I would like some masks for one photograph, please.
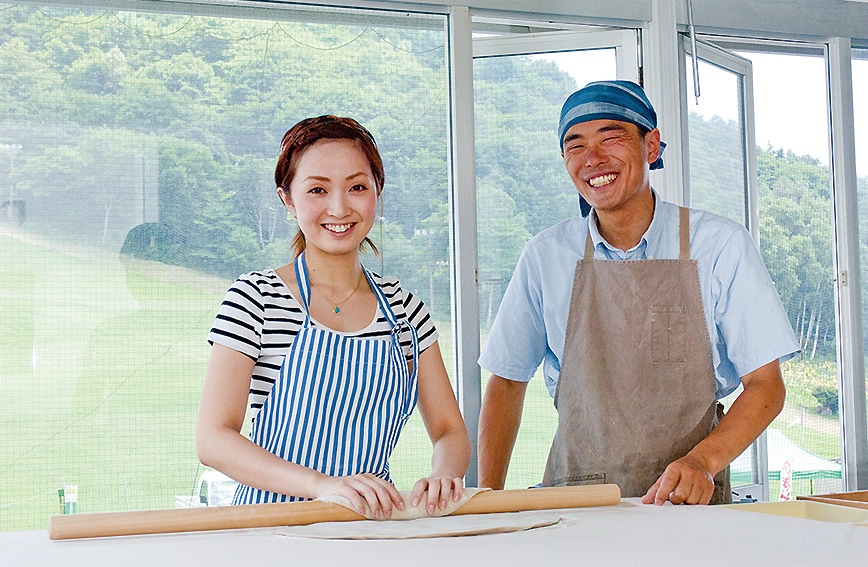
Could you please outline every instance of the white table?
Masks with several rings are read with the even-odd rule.
[[[352,566],[393,565],[455,567],[466,565],[539,567],[584,565],[749,566],[868,566],[868,527],[776,516],[720,507],[644,506],[635,499],[625,499],[618,506],[564,510],[561,524],[519,533],[431,539],[359,541],[305,539],[275,535],[275,528],[59,541],[49,541],[45,531],[0,533],[0,564],[4,567],[60,565],[65,566],[107,567],[116,565],[169,567],[179,565],[253,567],[269,565]]]

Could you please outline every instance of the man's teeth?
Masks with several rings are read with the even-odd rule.
[[[588,184],[596,188],[607,184],[612,182],[617,178],[617,174],[613,173],[593,178],[588,180]]]
[[[352,224],[348,223],[346,224],[324,224],[325,228],[333,232],[342,233],[346,231],[351,228]]]

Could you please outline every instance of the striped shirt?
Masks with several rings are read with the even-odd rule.
[[[274,270],[264,270],[241,275],[227,292],[208,337],[209,344],[218,343],[242,353],[255,361],[249,395],[252,418],[258,413],[274,384],[285,356],[304,320],[303,308]],[[374,280],[380,287],[399,321],[406,320],[417,329],[420,353],[438,340],[439,335],[425,306],[416,296],[402,288],[394,277],[382,277],[372,273]],[[346,336],[389,339],[391,326],[379,307],[374,320],[364,329],[351,333],[338,333]],[[412,358],[412,340],[410,330],[401,330],[400,343],[408,360]],[[312,327],[327,329],[325,325],[311,319]]]

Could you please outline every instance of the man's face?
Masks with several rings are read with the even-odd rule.
[[[631,123],[604,119],[576,124],[569,128],[566,134],[562,153],[567,171],[577,189],[585,200],[598,211],[615,211],[628,205],[651,188],[648,179],[649,165],[658,158],[660,147],[660,134],[656,129],[641,137],[637,126]]]

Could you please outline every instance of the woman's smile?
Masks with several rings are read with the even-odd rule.
[[[357,223],[345,223],[341,224],[323,224],[322,226],[328,231],[340,234],[344,233],[353,227]]]

